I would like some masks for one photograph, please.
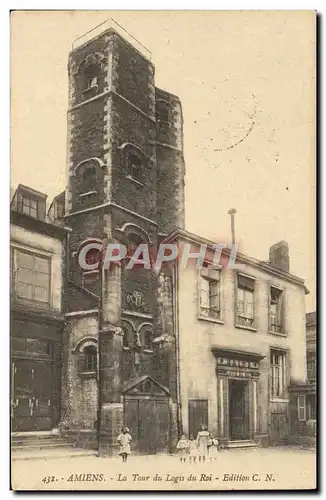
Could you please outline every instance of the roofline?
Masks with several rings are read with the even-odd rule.
[[[18,189],[22,189],[30,192],[36,195],[41,196],[46,200],[48,195],[32,188],[28,186],[21,184],[19,184],[16,189],[15,193],[13,197],[14,197]]]
[[[310,293],[306,286],[304,284],[304,280],[297,276],[286,272],[281,270],[274,266],[263,261],[261,261],[253,257],[248,256],[245,254],[237,252],[237,260],[241,261],[263,270],[271,274],[276,275],[286,280],[296,284],[304,288],[306,295]],[[163,239],[162,243],[167,243],[179,239],[184,239],[190,242],[202,244],[206,245],[214,251],[214,242],[203,237],[199,236],[184,229],[177,228],[167,236],[167,237]],[[226,255],[230,255],[232,249],[228,248],[225,248],[221,251]]]
[[[151,59],[152,55],[148,48],[143,45],[132,35],[127,32],[131,37],[147,51],[150,57],[145,55],[129,41],[115,29],[111,27],[105,29],[100,33],[91,38],[75,48],[73,46],[69,53],[69,58],[74,54],[78,53],[79,50],[85,48],[89,44],[101,38],[106,35],[107,36],[110,34],[118,36],[120,39],[128,45],[137,53],[149,63],[154,67],[155,66]],[[82,35],[80,38],[85,35]]]
[[[10,212],[10,224],[14,226],[22,227],[36,233],[43,234],[53,237],[60,240],[65,234],[73,232],[71,227],[65,225],[61,226],[53,223],[46,220],[37,219],[26,214],[19,212],[15,210],[11,209]]]
[[[160,92],[168,97],[168,96],[171,97],[179,102],[180,102],[180,97],[175,94],[172,93],[160,88],[156,86],[155,87],[155,95],[156,93],[156,92]]]

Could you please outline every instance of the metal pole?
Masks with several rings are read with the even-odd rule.
[[[232,242],[232,246],[235,245],[235,229],[234,216],[237,211],[233,208],[228,211],[228,213],[231,217],[231,228]]]

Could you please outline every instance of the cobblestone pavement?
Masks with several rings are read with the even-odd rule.
[[[215,461],[197,464],[183,463],[178,457],[169,455],[143,456],[130,456],[127,463],[123,463],[119,457],[103,458],[95,456],[81,456],[59,457],[50,451],[48,458],[37,458],[12,461],[12,489],[46,490],[50,489],[63,490],[151,490],[155,489],[166,490],[234,490],[257,489],[263,490],[272,489],[315,489],[316,459],[315,450],[292,446],[286,447],[233,450],[222,450]]]

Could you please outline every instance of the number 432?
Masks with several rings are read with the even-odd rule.
[[[47,484],[53,482],[57,481],[56,480],[56,477],[54,476],[45,476],[42,480],[43,483]]]

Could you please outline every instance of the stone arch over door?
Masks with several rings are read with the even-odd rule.
[[[168,452],[170,447],[170,391],[165,387],[149,376],[143,376],[125,386],[124,393],[124,423],[129,427],[132,437],[132,447],[134,451],[140,454],[154,454],[162,452]]]

